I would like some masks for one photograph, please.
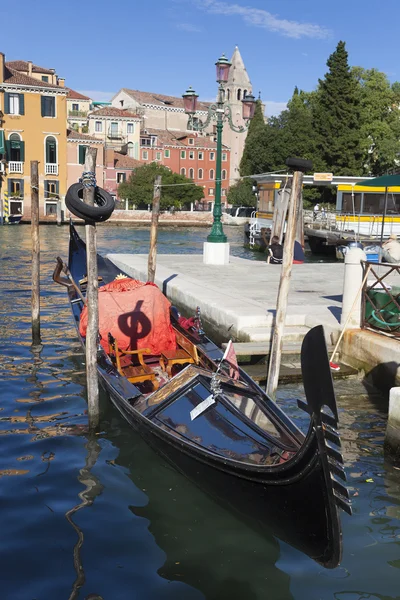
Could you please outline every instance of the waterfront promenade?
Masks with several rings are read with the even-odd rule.
[[[255,261],[231,256],[229,265],[223,266],[204,265],[202,255],[173,255],[159,254],[157,258],[156,282],[172,302],[187,316],[194,314],[196,307],[200,306],[204,324],[212,331],[216,341],[223,342],[230,338],[242,342],[266,342],[270,341],[281,269],[276,265],[269,265],[262,261]],[[339,325],[341,309],[344,263],[306,263],[293,266],[284,340],[289,341],[300,341],[310,327],[319,324],[324,325],[328,344],[334,344],[341,330]],[[147,280],[147,255],[121,254],[109,254],[108,258],[120,268],[134,278]]]

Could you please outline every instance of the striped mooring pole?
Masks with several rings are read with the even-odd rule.
[[[8,223],[9,219],[9,205],[8,192],[5,191],[4,194],[4,202],[3,200],[4,213],[3,220],[4,218],[4,223]]]

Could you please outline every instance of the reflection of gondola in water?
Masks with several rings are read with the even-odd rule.
[[[164,352],[137,367],[128,364],[128,378],[120,361],[114,336],[109,337],[109,347],[105,342],[103,330],[103,347],[98,351],[97,364],[100,380],[117,408],[130,424],[139,430],[144,438],[180,470],[223,502],[260,523],[270,525],[276,535],[327,567],[336,567],[341,556],[341,531],[338,507],[350,511],[337,428],[338,418],[329,365],[322,328],[315,328],[306,335],[302,353],[303,380],[308,402],[300,405],[312,417],[307,437],[245,372],[239,369],[237,380],[231,377],[222,360],[222,352],[205,335],[199,326],[186,329],[172,312],[171,323],[180,350]],[[73,280],[60,280],[60,260],[54,278],[67,285],[75,322],[78,327],[83,307],[82,291],[75,282],[83,281],[86,270],[86,247],[71,227],[69,267]],[[98,266],[103,285],[110,282],[112,287],[104,287],[104,292],[114,289],[116,276],[119,272],[111,262],[99,257]],[[139,306],[135,295],[128,297],[129,317],[124,313],[109,324],[133,322],[136,317],[131,306]],[[166,298],[153,287],[158,310]],[[176,373],[174,369],[178,361],[191,364]],[[110,300],[106,293],[99,293],[100,313],[101,309],[100,297]],[[119,308],[123,300],[119,295],[117,304]],[[131,280],[122,283],[129,288]]]

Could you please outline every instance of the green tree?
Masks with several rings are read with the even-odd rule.
[[[313,123],[316,134],[317,153],[321,161],[321,167],[331,171],[336,175],[361,175],[363,171],[364,144],[362,138],[361,126],[362,122],[360,101],[359,84],[356,78],[349,68],[348,57],[344,42],[340,40],[335,51],[329,57],[327,63],[329,70],[322,81],[320,79],[313,109]]]
[[[240,165],[240,172],[241,176],[245,176],[260,173],[260,164],[262,164],[262,158],[264,147],[264,141],[266,126],[262,109],[262,104],[260,100],[257,100],[254,116],[250,123],[247,135],[243,154]]]
[[[249,177],[238,182],[230,187],[227,198],[229,204],[236,206],[242,206],[255,207],[256,203],[256,197],[252,190],[252,181]]]
[[[360,67],[354,67],[352,71],[359,84],[361,115],[361,129],[363,141],[364,159],[364,170],[366,174],[378,175],[392,168],[400,151],[400,113],[398,105],[398,93],[396,85],[391,86],[386,74],[375,69],[366,70]]]
[[[317,152],[316,134],[313,125],[313,117],[312,112],[315,99],[315,92],[309,93],[299,90],[296,86],[294,92],[288,103],[287,108],[281,115],[281,119],[283,123],[282,140],[282,150],[289,156],[299,157],[309,159],[315,163],[319,164],[320,162]]]
[[[121,183],[118,187],[118,194],[120,198],[128,199],[130,206],[134,205],[138,207],[145,206],[152,203],[153,199],[154,184],[156,176],[162,175],[162,186],[166,186],[161,188],[160,208],[164,210],[173,207],[180,209],[202,199],[204,196],[203,188],[197,185],[194,185],[192,180],[171,171],[166,167],[154,162],[137,168],[133,171],[128,181]]]

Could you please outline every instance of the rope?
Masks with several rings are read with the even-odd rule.
[[[79,182],[82,183],[83,187],[87,189],[91,187],[96,187],[97,185],[95,172],[91,171],[87,171],[82,173],[82,177],[80,178]]]

